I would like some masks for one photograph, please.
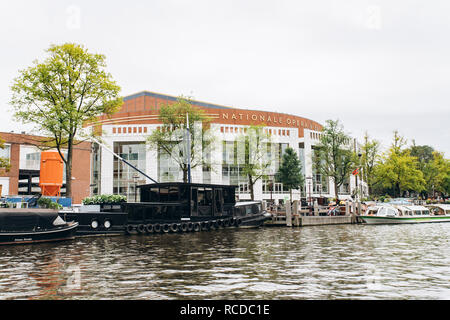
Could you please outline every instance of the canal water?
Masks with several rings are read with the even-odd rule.
[[[319,226],[299,228],[269,227],[257,229],[230,229],[200,233],[84,238],[59,243],[0,247],[0,299],[226,299],[450,299],[450,224],[392,225],[355,225]]]

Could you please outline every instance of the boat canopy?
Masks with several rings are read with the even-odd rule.
[[[429,209],[423,206],[415,205],[397,205],[399,206],[394,206],[401,211],[403,215],[429,215],[430,213]]]
[[[58,212],[54,210],[37,209],[0,209],[0,231],[28,231],[40,229],[50,229],[55,227],[54,222],[60,223],[59,218]]]
[[[377,215],[382,216],[397,216],[399,212],[399,210],[393,206],[389,205],[383,205],[385,206],[380,206],[382,207],[378,210]]]

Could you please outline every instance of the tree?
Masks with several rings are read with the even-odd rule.
[[[410,148],[410,155],[417,158],[419,162],[419,165],[421,170],[423,169],[425,164],[433,160],[434,157],[433,152],[435,151],[432,147],[427,145],[419,146],[416,145],[414,140],[412,141],[412,145]]]
[[[367,183],[369,195],[371,195],[373,191],[374,175],[375,168],[377,161],[379,157],[380,145],[379,141],[370,139],[367,131],[364,137],[364,144],[362,145],[361,160],[362,174],[363,180]]]
[[[406,140],[395,131],[394,134],[394,139],[392,144],[388,151],[383,154],[375,170],[375,175],[378,182],[381,186],[392,190],[394,196],[398,197],[403,195],[404,191],[411,191],[420,192],[425,189],[425,182],[422,171],[420,171],[418,159],[410,155],[410,150],[403,147],[406,145]]]
[[[304,178],[302,172],[302,168],[301,163],[298,156],[292,148],[288,147],[285,150],[282,160],[281,166],[280,166],[276,175],[276,179],[282,183],[284,187],[288,188],[290,192],[290,200],[292,203],[292,189],[297,189],[304,184]]]
[[[264,132],[264,126],[250,126],[245,134],[240,135],[237,139],[237,149],[238,155],[242,160],[242,174],[247,177],[250,191],[251,199],[254,200],[254,186],[257,181],[264,178],[267,178],[268,173],[272,163],[267,157],[267,146],[270,146],[270,136]]]
[[[338,189],[347,180],[354,168],[355,162],[355,156],[350,147],[350,137],[344,131],[343,127],[338,120],[327,120],[325,125],[323,128],[320,143],[314,151],[314,166],[318,172],[333,179],[336,201],[339,201]]]
[[[449,192],[448,187],[446,187],[446,179],[448,180],[450,173],[450,160],[444,158],[444,154],[436,151],[432,153],[433,157],[432,160],[425,163],[422,171],[426,182],[426,189],[428,193],[433,197],[435,196],[435,192],[439,192],[444,197]]]
[[[66,193],[70,198],[72,191],[72,163],[74,145],[82,141],[80,139],[96,134],[94,130],[90,133],[82,132],[83,127],[87,122],[96,120],[98,116],[105,114],[109,115],[115,112],[122,104],[122,99],[118,96],[120,88],[106,71],[105,55],[93,54],[81,45],[70,43],[61,45],[53,45],[46,51],[49,56],[42,62],[35,61],[33,66],[19,72],[19,76],[14,81],[11,89],[13,94],[11,101],[16,119],[25,123],[33,123],[37,130],[48,137],[47,146],[51,148],[56,148],[66,166]],[[67,155],[63,155],[63,149],[67,149]]]
[[[160,109],[159,119],[162,123],[162,127],[158,130],[154,130],[147,140],[149,146],[167,154],[176,162],[183,174],[183,182],[188,182],[188,166],[189,162],[187,157],[190,157],[190,162],[191,170],[201,165],[211,166],[206,159],[206,153],[209,149],[214,147],[215,140],[209,129],[209,124],[211,120],[202,109],[193,106],[188,98],[179,97],[175,103],[162,105]],[[189,136],[191,143],[189,153],[186,147],[187,117],[189,121]],[[198,124],[201,123],[201,128]]]

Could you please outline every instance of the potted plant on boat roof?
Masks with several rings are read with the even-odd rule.
[[[83,202],[83,210],[96,212],[103,211],[113,211],[120,210],[120,204],[127,201],[126,196],[120,195],[104,194],[106,195],[97,195],[83,199],[82,204]]]
[[[41,208],[51,209],[58,210],[62,209],[62,205],[54,201],[53,202],[51,198],[44,197],[40,197],[37,202],[38,206]]]

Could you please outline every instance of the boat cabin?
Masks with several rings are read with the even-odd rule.
[[[192,218],[200,220],[233,215],[233,208],[236,203],[235,192],[236,186],[224,185],[172,182],[168,183],[147,184],[138,186],[140,194],[140,202],[136,203],[126,203],[122,205],[124,211],[128,212],[130,220],[140,221],[144,220],[148,221],[153,220],[163,221],[186,220]]]
[[[426,215],[430,215],[430,211],[426,207],[420,206],[408,205],[410,206],[400,205],[398,206],[396,206],[399,211],[399,215],[402,216],[415,216]]]

